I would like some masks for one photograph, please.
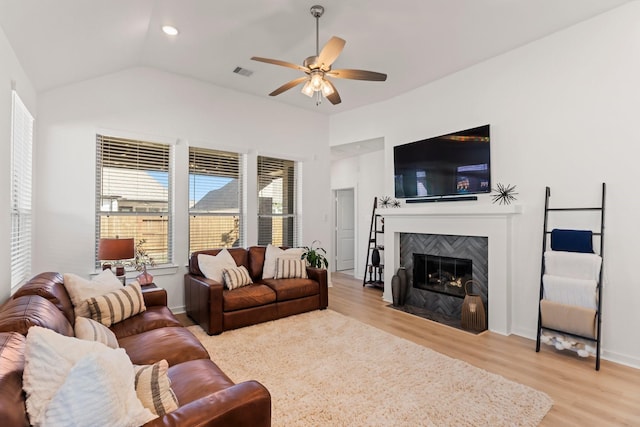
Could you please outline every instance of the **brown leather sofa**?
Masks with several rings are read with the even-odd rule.
[[[134,364],[150,364],[166,358],[170,367],[168,373],[179,404],[178,409],[150,422],[145,426],[271,426],[271,399],[268,390],[258,382],[252,381],[234,384],[212,360],[204,347],[188,329],[184,328],[167,307],[167,294],[162,288],[143,289],[146,311],[112,326],[121,348],[125,349]],[[0,426],[29,426],[25,403],[25,395],[22,389],[22,375],[24,367],[25,336],[29,328],[34,325],[45,327],[67,336],[74,336],[73,325],[75,321],[72,304],[63,282],[63,276],[57,273],[42,273],[30,280],[0,307]]]
[[[277,279],[262,279],[262,275],[265,258],[266,246],[253,246],[248,248],[227,248],[237,264],[246,267],[254,283],[234,290],[227,290],[221,283],[205,278],[198,265],[198,254],[216,255],[223,249],[213,249],[194,252],[189,259],[189,271],[185,276],[185,301],[187,314],[209,334],[219,334],[225,331],[318,309],[326,309],[328,304],[327,270],[307,267],[308,279],[297,278]]]

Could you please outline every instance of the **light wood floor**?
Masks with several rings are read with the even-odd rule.
[[[535,341],[515,336],[507,337],[489,332],[478,335],[468,333],[389,308],[381,298],[383,290],[362,286],[362,280],[339,273],[332,273],[332,286],[329,290],[329,308],[383,330],[476,366],[547,393],[554,400],[554,406],[542,422],[541,426],[640,426],[640,370],[602,360],[600,371],[594,371],[595,362],[593,358],[583,359],[569,352],[561,352],[544,345],[539,353],[535,353]]]

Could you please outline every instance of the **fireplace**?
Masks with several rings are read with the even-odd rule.
[[[409,280],[413,280],[413,253],[425,253],[443,256],[459,257],[473,260],[473,269],[474,293],[480,293],[487,310],[488,329],[506,335],[511,334],[511,283],[513,279],[511,262],[512,218],[522,213],[522,206],[513,204],[506,206],[476,202],[470,203],[463,202],[449,203],[433,203],[393,209],[379,209],[385,220],[384,244],[385,248],[385,284],[383,299],[387,302],[392,303],[391,281],[400,266],[405,268]],[[438,304],[443,308],[461,307],[463,299],[420,289],[410,286],[406,303],[423,307],[432,312],[436,310]],[[449,239],[432,241],[422,241],[423,246],[420,250],[410,244],[412,240],[418,245],[418,236],[433,235],[479,237],[483,239],[476,242],[462,239],[449,243]],[[476,255],[480,255],[486,260],[476,262]],[[484,264],[484,271],[479,267]]]
[[[471,259],[442,256],[417,253],[413,253],[413,287],[456,297],[464,298],[465,294],[464,286],[466,282],[472,279],[473,263]]]

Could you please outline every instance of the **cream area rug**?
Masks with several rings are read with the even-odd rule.
[[[270,391],[272,398],[272,426],[537,426],[551,407],[552,399],[543,393],[385,332],[330,310],[321,310],[302,314],[223,333],[218,336],[209,336],[198,326],[189,327],[209,351],[213,361],[235,382],[253,379],[259,381]]]

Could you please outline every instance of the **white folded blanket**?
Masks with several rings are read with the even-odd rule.
[[[545,274],[556,276],[578,279],[595,280],[599,280],[600,271],[602,259],[599,255],[590,253],[582,253],[559,251],[547,251],[544,253],[545,261]]]
[[[545,299],[563,304],[572,305],[593,309],[597,309],[596,289],[597,285],[596,280],[575,279],[571,278],[555,276],[543,274],[544,297]]]

